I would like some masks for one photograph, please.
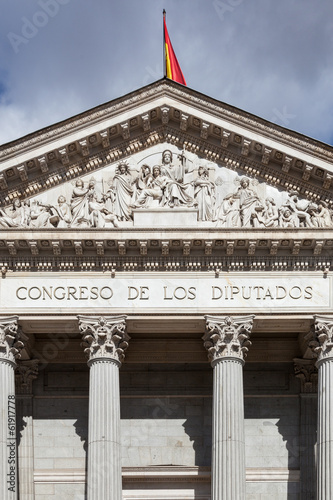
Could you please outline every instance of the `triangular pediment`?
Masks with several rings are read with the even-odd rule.
[[[333,148],[215,100],[168,80],[163,80],[1,147],[0,152],[0,169],[1,229],[10,252],[16,253],[23,230],[33,253],[42,247],[42,232],[65,232],[74,236],[68,244],[74,246],[80,256],[82,246],[74,238],[76,231],[95,231],[93,238],[100,242],[99,250],[104,253],[107,235],[115,234],[113,243],[120,253],[133,242],[144,256],[152,240],[162,251],[179,238],[179,231],[184,230],[180,245],[186,256],[194,246],[195,237],[208,256],[220,244],[230,256],[238,246],[244,245],[249,255],[254,255],[261,244],[268,247],[273,255],[282,244],[292,249],[293,255],[297,255],[300,248],[307,245],[315,255],[319,255],[323,248],[331,249],[332,210]],[[171,151],[171,162],[165,161],[163,155],[166,150]],[[60,248],[52,240],[54,253]],[[154,166],[160,167],[154,178]],[[111,232],[97,235],[98,230]],[[167,238],[163,231],[171,232]]]

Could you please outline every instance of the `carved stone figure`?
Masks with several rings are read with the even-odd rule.
[[[235,195],[236,198],[239,198],[240,210],[240,214],[242,225],[242,227],[252,227],[252,218],[256,216],[255,212],[255,208],[259,206],[259,198],[253,190],[248,187],[250,182],[247,177],[243,177],[240,181],[240,186],[237,191]]]
[[[165,150],[162,154],[162,162],[161,173],[171,179],[167,186],[165,194],[166,198],[166,203],[171,207],[183,205],[189,206],[193,206],[193,198],[189,192],[192,183],[184,184],[184,179],[185,173],[189,173],[189,169],[186,165],[186,161],[183,155],[179,156],[181,161],[179,165],[173,164],[173,156],[170,150]]]
[[[152,179],[149,183],[149,187],[144,188],[134,204],[132,204],[132,208],[141,208],[145,207],[149,205],[149,198],[153,200],[158,200],[160,204],[164,205],[164,194],[167,187],[170,182],[170,178],[166,176],[161,174],[161,167],[157,166],[154,166]]]
[[[12,207],[7,211],[4,209],[0,209],[0,227],[6,228],[21,227],[26,227],[25,221],[25,217],[24,208],[20,200],[16,198],[13,202]]]
[[[128,165],[125,163],[120,163],[117,168],[116,173],[113,180],[113,184],[115,191],[115,204],[114,209],[115,213],[119,220],[126,221],[132,219],[131,208],[132,199],[134,191],[133,186],[134,181],[132,176],[129,172]]]
[[[241,227],[241,222],[239,206],[238,201],[233,193],[231,193],[224,198],[221,204],[216,213],[217,226],[222,227]]]
[[[57,227],[69,227],[71,223],[72,217],[72,215],[70,207],[66,201],[66,198],[62,195],[61,194],[58,198],[58,204],[55,208],[56,216],[57,214],[59,218],[57,223]]]
[[[153,178],[150,167],[148,165],[144,164],[141,168],[140,172],[135,182],[136,190],[136,198],[141,194],[142,190],[149,186]]]
[[[56,218],[53,214],[51,205],[42,204],[37,201],[31,204],[30,209],[30,214],[31,220],[30,227],[37,228],[50,227],[54,227],[53,223]]]
[[[101,228],[105,227],[105,223],[110,222],[114,227],[118,227],[117,219],[116,215],[111,212],[106,208],[105,203],[97,199],[97,193],[90,193],[89,204],[89,220],[91,227]]]
[[[198,208],[199,212],[198,215],[198,219],[204,221],[209,221],[213,220],[213,210],[215,203],[215,185],[209,180],[208,171],[205,167],[200,166],[198,170],[198,177],[194,180],[193,184],[194,188],[194,206]]]
[[[332,227],[332,223],[331,216],[329,209],[328,209],[326,204],[324,201],[320,201],[318,205],[313,204],[309,205],[309,206],[308,210],[311,217],[311,222],[314,227]]]
[[[307,211],[310,203],[305,200],[299,200],[298,193],[296,192],[291,192],[287,201],[286,206],[290,208],[291,212],[295,215],[295,219],[296,227],[313,227],[310,215]]]
[[[85,189],[82,179],[77,179],[73,191],[70,205],[71,209],[72,216],[71,227],[85,227],[89,226],[89,193],[90,189],[89,186]]]
[[[253,223],[254,227],[265,227],[269,228],[274,227],[278,227],[279,221],[279,212],[275,202],[273,198],[269,197],[270,198],[266,198],[264,206],[260,204],[255,207],[255,211],[252,217],[253,219]]]
[[[282,228],[297,227],[296,222],[295,216],[294,215],[289,208],[282,208],[280,211],[280,215],[279,219],[280,227]]]

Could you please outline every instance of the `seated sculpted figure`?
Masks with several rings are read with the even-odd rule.
[[[98,199],[97,193],[93,192],[89,197],[89,204],[88,202],[89,210],[89,217],[90,223],[92,227],[101,228],[105,227],[105,223],[110,222],[114,227],[118,227],[117,219],[116,215],[109,211],[106,207],[104,202]]]
[[[297,192],[293,191],[289,194],[289,197],[285,204],[291,211],[295,215],[296,227],[313,227],[313,223],[312,223],[310,214],[308,212],[308,208],[310,203],[306,200],[300,200]]]
[[[176,207],[182,205],[189,206],[193,206],[193,196],[189,193],[192,188],[191,183],[185,184],[184,179],[186,173],[189,173],[189,169],[186,164],[185,157],[180,154],[180,165],[173,164],[173,156],[171,150],[165,150],[162,154],[162,162],[161,171],[163,175],[169,177],[170,181],[165,192],[166,202],[170,207]]]
[[[280,209],[280,213],[279,222],[281,228],[286,228],[297,227],[297,224],[295,216],[292,212],[288,207],[285,207]]]
[[[323,201],[319,201],[318,204],[310,204],[308,210],[311,217],[311,221],[314,227],[324,227],[328,228],[333,226],[331,215],[326,203]]]
[[[223,200],[216,213],[217,227],[241,227],[241,223],[239,207],[235,195],[232,193],[226,196]]]
[[[254,227],[268,227],[266,228],[274,227],[278,227],[279,223],[279,212],[274,199],[268,196],[265,201],[265,206],[259,204],[255,209],[255,213],[252,217]]]
[[[57,224],[56,222],[57,227],[62,228],[70,227],[70,225],[72,217],[71,210],[69,205],[66,201],[66,199],[63,195],[59,195],[57,202],[57,204],[53,209],[54,212],[57,217]]]
[[[148,187],[143,188],[140,194],[135,203],[131,205],[133,209],[134,208],[140,208],[148,206],[149,202],[149,198],[159,201],[162,206],[163,204],[165,191],[168,185],[172,181],[166,176],[161,174],[161,168],[158,166],[153,166],[153,175],[147,186]]]

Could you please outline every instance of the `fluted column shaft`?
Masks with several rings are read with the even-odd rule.
[[[216,362],[213,368],[213,425],[212,448],[212,500],[245,500],[245,454],[244,421],[243,378],[242,361],[235,358],[226,358]]]
[[[121,442],[120,433],[120,406],[119,369],[124,358],[124,352],[127,348],[129,337],[126,332],[125,316],[99,318],[79,316],[79,325],[83,338],[83,343],[88,359],[90,370],[89,399],[88,457],[87,492],[87,500],[122,500],[122,495]]]
[[[206,332],[204,336],[204,345],[208,351],[208,356],[213,368],[213,410],[212,461],[211,500],[245,500],[246,490],[244,419],[243,372],[244,359],[250,345],[249,336],[252,328],[253,316],[239,317],[218,317],[206,316]]]
[[[327,500],[333,498],[333,357],[318,363],[318,411],[317,444],[317,500]]]
[[[314,329],[310,345],[318,359],[316,365],[318,369],[318,410],[317,433],[317,500],[327,500],[333,498],[333,316],[323,316],[315,315]]]
[[[0,399],[1,403],[0,422],[0,445],[1,449],[0,462],[1,479],[0,486],[0,498],[3,500],[17,500],[17,454],[16,431],[16,420],[15,391],[14,364],[6,361],[0,358]]]
[[[16,412],[15,389],[15,375],[14,371],[16,366],[15,358],[19,356],[19,350],[24,346],[19,340],[17,317],[10,317],[8,318],[0,318],[0,476],[0,496],[1,500],[17,500],[17,453],[16,430]]]
[[[88,449],[88,500],[112,499],[117,500],[122,498],[121,448],[120,437],[120,405],[119,382],[119,365],[114,360],[106,359],[92,361],[90,370]]]

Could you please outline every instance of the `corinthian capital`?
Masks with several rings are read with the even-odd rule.
[[[231,317],[227,316],[223,317],[205,316],[206,322],[206,332],[203,337],[204,345],[208,352],[208,357],[212,364],[221,359],[228,357],[236,358],[244,361],[251,343],[249,339],[252,330],[254,315],[238,317]]]
[[[24,345],[19,339],[20,337],[20,333],[18,327],[18,316],[13,316],[5,318],[7,317],[0,318],[0,361],[6,361],[12,363],[15,367],[16,361],[20,356],[20,351]]]
[[[318,358],[317,364],[318,363],[327,359],[333,359],[333,316],[320,316],[316,315],[315,318],[314,327],[309,344],[314,353]]]
[[[294,358],[294,366],[295,376],[300,379],[301,383],[301,393],[314,393],[317,391],[318,375],[318,371],[315,365],[315,359]]]
[[[15,377],[16,393],[19,394],[32,394],[32,383],[38,376],[38,367],[39,359],[30,359],[32,360],[18,361]]]
[[[98,359],[111,359],[115,361],[119,364],[123,361],[128,344],[130,338],[126,331],[126,316],[100,317],[92,317],[78,316],[80,331],[83,336],[82,346],[86,348],[84,351],[88,358],[88,363]]]

